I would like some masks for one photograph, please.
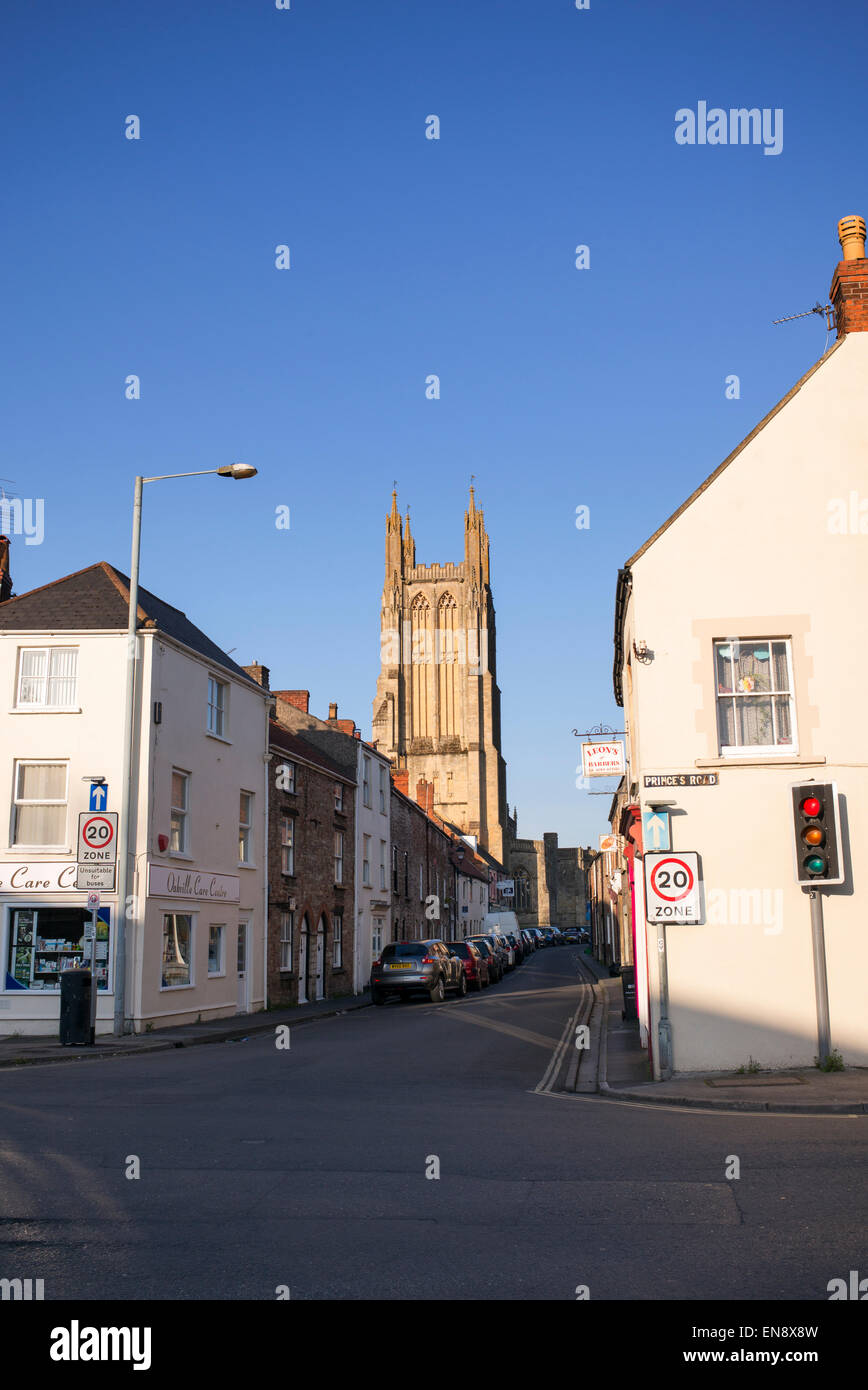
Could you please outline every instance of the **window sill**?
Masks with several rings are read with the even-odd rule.
[[[68,706],[60,706],[56,707],[46,706],[29,706],[23,705],[11,708],[6,712],[9,714],[55,714],[72,713],[79,714],[83,712],[81,707]]]
[[[169,851],[168,856],[169,858],[191,863],[195,862],[195,857],[185,852],[175,851]]]
[[[249,861],[237,861],[237,867],[244,869],[254,870],[258,867],[256,864]]]
[[[69,856],[73,855],[73,847],[69,846],[40,844],[36,845],[10,844],[5,852],[10,854],[23,855],[29,858],[34,855],[54,855],[61,854]]]
[[[213,972],[209,971],[207,978],[210,979],[226,978],[226,974],[225,970],[218,972]]]
[[[185,984],[180,984],[173,986],[160,985],[160,992],[174,992],[186,989],[194,989],[197,987],[192,983]]]
[[[712,759],[696,759],[694,765],[698,768],[722,768],[732,766],[821,766],[826,764],[826,757],[810,757],[789,753],[764,753],[746,757],[740,756],[722,756]]]
[[[232,741],[224,736],[216,734],[211,731],[206,729],[204,732],[206,737],[224,744],[230,745]]]

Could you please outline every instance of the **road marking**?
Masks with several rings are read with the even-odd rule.
[[[534,1090],[538,1093],[549,1093],[559,1072],[562,1060],[570,1039],[573,1035],[576,1021],[587,997],[583,995],[573,1014],[567,1021],[560,1039],[543,1077]]]
[[[463,1010],[459,1012],[445,1011],[438,1011],[439,1016],[457,1019],[513,1036],[549,1050],[555,1045],[557,1040],[543,1035],[502,1022],[483,1018],[468,1011]]]

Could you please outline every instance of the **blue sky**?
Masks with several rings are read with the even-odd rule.
[[[45,498],[44,543],[13,537],[13,577],[19,593],[104,558],[128,571],[133,476],[251,462],[261,473],[244,485],[205,477],[146,488],[142,583],[182,609],[241,662],[264,661],[276,686],[309,688],[317,712],[332,700],[368,734],[378,667],[384,524],[394,477],[411,512],[419,562],[460,560],[470,473],[490,531],[509,801],[526,836],[556,830],[564,843],[596,843],[609,801],[575,789],[576,728],[624,724],[611,692],[613,601],[617,569],[823,352],[827,333],[818,316],[776,327],[771,320],[825,301],[839,252],[836,219],[868,210],[864,107],[865,10],[840,3],[605,3],[578,12],[570,0],[294,0],[288,13],[267,0],[41,3],[2,14],[3,211],[0,473],[23,498]],[[784,147],[676,145],[675,112],[698,105],[782,109]],[[290,245],[291,269],[275,269],[276,245]],[[141,400],[124,399],[130,373],[141,377]],[[725,399],[725,377],[740,376],[740,400]],[[441,377],[441,399],[426,400],[425,378]],[[574,268],[576,245],[590,246],[590,268]],[[429,114],[441,119],[440,141],[424,138]],[[141,118],[140,140],[123,136],[129,114]],[[576,506],[590,506],[590,529],[576,530]],[[273,525],[279,505],[291,510],[290,530]]]

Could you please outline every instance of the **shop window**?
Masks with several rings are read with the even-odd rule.
[[[179,914],[165,913],[163,917],[162,946],[162,988],[169,988],[187,986],[192,983],[192,950],[193,920],[191,914]]]
[[[208,975],[221,975],[225,974],[224,961],[225,937],[225,924],[209,924],[209,933]]]
[[[6,991],[59,992],[61,974],[68,969],[90,966],[90,948],[85,939],[85,927],[90,921],[91,914],[85,908],[23,907],[13,909],[10,914],[9,952],[5,982]],[[110,908],[106,907],[98,910],[95,950],[95,967],[98,990],[107,991],[109,978]]]

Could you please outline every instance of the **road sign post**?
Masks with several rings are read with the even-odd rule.
[[[87,905],[91,915],[90,923],[85,926],[85,939],[90,941],[90,949],[89,956],[91,976],[89,1041],[92,1046],[95,1041],[96,1004],[97,996],[96,945],[97,940],[98,912],[100,901],[100,896],[98,892],[92,891],[88,893]]]

